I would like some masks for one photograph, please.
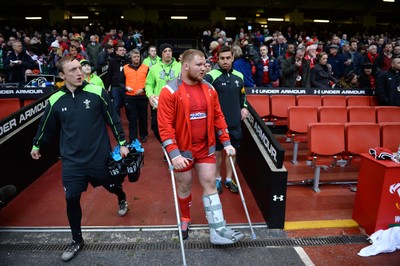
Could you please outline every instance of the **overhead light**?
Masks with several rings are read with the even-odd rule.
[[[236,20],[236,17],[225,17],[225,20]]]
[[[43,18],[41,17],[25,17],[26,20],[40,20]]]
[[[124,19],[124,16],[121,16],[121,19]]]
[[[258,13],[257,12],[256,17],[260,17],[260,14]]]
[[[330,21],[329,20],[315,19],[314,18],[313,22],[318,23],[329,23]]]
[[[395,2],[395,0],[383,0],[383,2]]]
[[[171,16],[171,19],[176,20],[185,20],[189,18],[186,16]]]
[[[75,19],[89,19],[89,17],[87,16],[73,16],[70,18]]]
[[[268,21],[284,21],[284,19],[282,18],[268,18]]]

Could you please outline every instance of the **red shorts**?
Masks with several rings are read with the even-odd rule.
[[[178,170],[173,170],[176,172],[184,172],[189,171],[193,168],[194,164],[201,163],[216,163],[216,158],[215,154],[208,155],[208,145],[207,141],[203,141],[205,142],[200,142],[192,144],[192,154],[193,158],[192,159],[188,158],[189,164],[186,168]]]

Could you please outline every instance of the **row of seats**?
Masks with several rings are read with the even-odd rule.
[[[377,125],[388,122],[395,122],[400,123],[400,107],[390,106],[378,106],[374,107],[360,106],[340,107],[336,106],[323,106],[319,107],[303,106],[290,106],[287,111],[288,113],[288,119],[287,142],[293,142],[294,144],[292,163],[297,164],[297,160],[298,146],[300,142],[307,142],[309,137],[308,132],[308,127],[310,123],[323,122],[335,122],[344,124],[348,122],[363,122],[377,124]],[[398,141],[395,139],[382,141],[382,146],[386,147],[383,143],[388,144],[390,143],[389,149],[395,148],[397,150]]]
[[[37,100],[35,99],[24,99],[24,100],[17,98],[0,98],[0,120],[1,120],[12,114],[20,109],[20,108],[25,106]]]
[[[375,96],[356,96],[334,95],[257,95],[248,95],[247,100],[266,123],[272,125],[287,125],[287,108],[291,106],[312,106],[316,107],[323,106],[340,106],[344,107],[351,106],[377,106],[377,101]]]
[[[400,123],[394,122],[388,122],[379,124],[373,123],[362,123],[358,122],[344,123],[310,123],[308,126],[308,157],[309,165],[315,168],[314,174],[313,187],[314,191],[319,192],[319,186],[320,170],[339,165],[347,165],[351,162],[353,158],[361,153],[368,153],[369,148],[382,147],[388,148],[394,152],[396,151],[399,144],[400,128]]]

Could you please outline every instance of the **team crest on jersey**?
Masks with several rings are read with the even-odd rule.
[[[84,100],[86,101],[82,102],[85,104],[85,108],[88,109],[90,109],[90,106],[89,105],[91,101],[87,99]]]
[[[235,83],[238,88],[239,86],[239,81],[237,80],[235,80]]]

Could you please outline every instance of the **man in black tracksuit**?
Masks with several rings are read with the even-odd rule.
[[[81,231],[81,224],[82,212],[80,204],[81,193],[86,191],[89,183],[94,187],[101,185],[118,196],[119,209],[117,213],[121,216],[126,215],[127,209],[126,196],[122,188],[121,180],[112,180],[107,168],[111,146],[106,126],[109,125],[120,147],[121,156],[126,156],[130,150],[124,146],[126,141],[120,120],[115,111],[107,92],[99,86],[89,84],[84,80],[80,63],[71,57],[63,57],[59,62],[59,74],[66,84],[57,92],[50,97],[48,105],[41,120],[37,134],[34,138],[31,153],[33,159],[41,158],[40,149],[56,132],[57,128],[60,128],[60,151],[62,163],[62,178],[67,204],[67,214],[72,234],[73,241],[62,255],[62,260],[67,261],[73,258],[84,244]]]
[[[241,120],[247,117],[249,115],[247,108],[243,77],[243,74],[237,71],[232,68],[233,62],[233,54],[229,46],[222,46],[218,53],[218,63],[204,78],[207,82],[211,83],[218,93],[219,102],[227,123],[232,146],[237,150],[239,148],[242,135],[241,126]],[[225,187],[234,193],[238,193],[238,187],[232,179],[232,170],[229,157],[227,156],[225,161],[226,171]],[[220,175],[221,160],[221,153],[222,147],[217,138],[216,153],[217,162],[216,183],[217,189],[219,193],[222,193],[222,179]],[[233,161],[235,162],[236,156],[232,156]]]
[[[111,84],[111,96],[114,106],[119,117],[120,117],[120,109],[124,106],[126,101],[125,90],[125,84],[122,84],[121,82],[123,75],[123,66],[130,63],[130,59],[126,57],[126,50],[123,45],[119,45],[116,49],[115,53],[116,53],[115,57],[111,58],[107,72],[107,78],[105,88],[108,88]]]

